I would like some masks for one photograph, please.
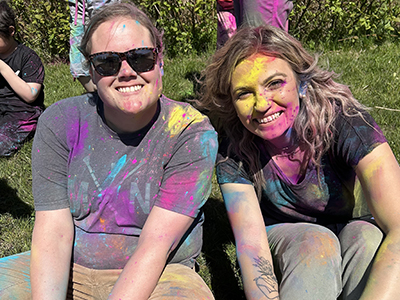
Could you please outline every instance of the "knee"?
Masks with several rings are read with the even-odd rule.
[[[342,245],[342,250],[343,254],[349,251],[354,253],[353,255],[363,256],[370,257],[374,256],[381,243],[383,238],[383,234],[381,230],[377,227],[369,222],[361,221],[354,221],[346,226],[339,235],[340,240]]]
[[[332,231],[322,226],[311,224],[307,224],[307,226],[300,226],[296,236],[290,243],[288,248],[293,251],[288,251],[292,259],[295,254],[298,262],[307,266],[312,266],[318,268],[325,268],[327,267],[336,269],[340,268],[341,263],[340,246],[338,239]]]

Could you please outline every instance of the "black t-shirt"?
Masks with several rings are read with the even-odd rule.
[[[266,184],[263,188],[260,206],[264,219],[265,225],[290,222],[310,222],[325,225],[329,224],[344,223],[353,218],[363,217],[370,214],[354,169],[362,158],[371,152],[377,146],[387,141],[376,123],[368,113],[364,113],[362,117],[348,117],[340,112],[335,121],[334,141],[330,149],[322,158],[322,167],[318,174],[316,168],[310,164],[307,169],[303,180],[295,185],[284,174],[267,153],[262,154],[261,163]],[[238,159],[233,157],[217,165],[216,171],[219,184],[232,183],[253,184],[246,166],[241,164]],[[226,157],[226,145],[221,145],[218,161]]]
[[[16,74],[26,82],[31,83],[38,83],[43,84],[44,78],[44,67],[40,58],[33,50],[22,44],[18,44],[17,48],[13,53],[3,60]],[[43,108],[44,104],[44,93],[42,88],[36,100],[32,103],[28,103],[20,98],[1,74],[0,77],[0,106],[6,106],[11,110],[15,112],[36,110],[37,107]]]

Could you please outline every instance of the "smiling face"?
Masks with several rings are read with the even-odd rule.
[[[243,61],[234,69],[231,82],[231,93],[235,109],[242,124],[252,133],[274,144],[278,147],[287,146],[283,144],[288,140],[294,120],[298,114],[299,108],[299,100],[297,80],[293,71],[287,62],[281,59],[260,54],[255,54]]]
[[[98,93],[104,104],[104,112],[106,120],[113,129],[120,132],[135,131],[147,125],[155,114],[157,107],[157,101],[161,93],[162,85],[160,66],[160,62],[156,62],[154,69],[147,72],[137,73],[130,67],[126,60],[123,60],[120,70],[116,75],[110,76],[100,76],[91,66],[90,70],[93,82],[96,84]],[[91,41],[91,54],[108,51],[123,52],[136,48],[149,47],[155,47],[151,41],[150,31],[135,20],[124,17],[120,17],[102,23],[94,32]]]

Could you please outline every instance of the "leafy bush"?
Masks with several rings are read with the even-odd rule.
[[[217,16],[216,11],[216,0],[142,0],[137,4],[144,9],[155,22],[157,27],[164,30],[164,41],[168,54],[173,57],[179,54],[194,51],[198,53],[202,52],[208,48],[216,39]]]
[[[289,32],[305,44],[312,48],[321,45],[327,46],[334,45],[343,40],[353,42],[361,38],[367,37],[375,43],[399,36],[400,22],[400,0],[294,0],[294,8],[290,16]],[[154,21],[157,27],[164,30],[164,40],[168,55],[172,58],[178,54],[191,52],[198,53],[215,46],[217,21],[215,0],[137,0],[133,2],[145,10]],[[56,60],[67,60],[69,48],[69,10],[66,0],[10,0],[18,18],[18,39],[37,51],[45,61]]]
[[[398,36],[400,20],[400,0],[357,0],[353,1],[339,0],[294,0],[294,8],[290,17],[290,28],[289,32],[304,43],[312,47],[322,44],[335,44],[339,41],[349,40],[353,42],[358,39],[368,37],[375,42],[381,42]]]
[[[69,14],[67,1],[53,0],[12,0],[11,4],[17,17],[17,39],[35,50],[41,57],[45,61],[64,60],[68,58],[69,46],[69,36],[70,32],[69,25]]]

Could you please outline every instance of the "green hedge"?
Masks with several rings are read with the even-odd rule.
[[[354,1],[334,0],[294,0],[294,8],[290,16],[290,25],[289,32],[304,43],[312,47],[322,44],[326,45],[345,40],[354,40],[364,37],[368,37],[376,42],[380,42],[389,39],[398,38],[400,17],[400,0],[358,0]],[[158,27],[164,29],[164,40],[168,55],[173,56],[181,53],[194,52],[198,53],[215,46],[217,21],[215,0],[139,0],[134,2],[147,11]],[[69,40],[69,12],[66,0],[10,0],[18,18],[18,38],[38,52],[45,61],[68,60]]]
[[[67,60],[69,49],[69,36],[70,32],[69,25],[69,14],[67,1],[59,0],[12,0],[11,3],[17,17],[17,39],[34,49],[41,57],[46,62],[57,60]]]
[[[335,0],[294,0],[294,8],[290,17],[290,33],[309,46],[317,46],[322,43],[325,44],[335,44],[342,41],[353,41],[367,37],[375,42],[382,42],[389,39],[398,39],[399,35],[400,11],[400,0],[357,0],[353,1]]]

